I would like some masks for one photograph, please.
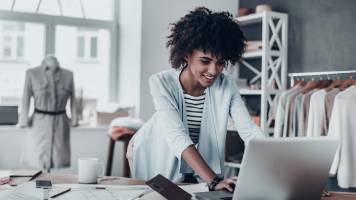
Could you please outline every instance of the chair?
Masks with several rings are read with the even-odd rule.
[[[130,170],[128,162],[125,155],[127,150],[128,144],[133,135],[129,134],[126,134],[116,140],[112,139],[109,135],[109,141],[107,158],[105,175],[107,176],[111,176],[113,159],[114,155],[115,145],[117,141],[122,142],[124,143],[123,160],[124,165],[123,166],[123,177],[129,177],[130,175]]]
[[[122,142],[124,143],[123,160],[123,177],[129,177],[130,175],[130,170],[128,161],[126,158],[126,153],[129,142],[132,137],[136,132],[143,124],[143,123],[140,119],[136,118],[126,117],[122,117],[120,118],[114,119],[110,124],[110,130],[108,131],[109,141],[107,158],[105,174],[106,176],[110,176],[112,171],[112,166],[114,155],[115,145],[117,141]],[[113,133],[117,135],[113,139],[112,135]]]

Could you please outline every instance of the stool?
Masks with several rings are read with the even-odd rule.
[[[125,134],[116,140],[112,139],[109,135],[109,143],[107,159],[105,175],[107,176],[111,176],[113,159],[114,156],[115,144],[118,140],[119,141],[124,143],[123,160],[124,165],[123,168],[123,177],[129,177],[130,175],[130,170],[129,166],[128,161],[126,158],[126,153],[128,145],[129,142],[133,135],[129,134]]]

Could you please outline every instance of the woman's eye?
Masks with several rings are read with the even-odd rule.
[[[205,65],[208,65],[210,62],[211,61],[205,60],[201,60],[201,63]]]

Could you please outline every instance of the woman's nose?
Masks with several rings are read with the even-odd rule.
[[[208,73],[212,75],[217,75],[219,72],[219,66],[215,63],[211,64],[211,65],[208,70]]]

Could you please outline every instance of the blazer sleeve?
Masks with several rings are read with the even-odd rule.
[[[19,118],[19,126],[22,127],[27,127],[29,124],[29,111],[31,98],[33,95],[32,85],[30,77],[30,72],[28,71],[26,71],[25,77],[25,81],[22,100],[21,110]]]
[[[75,93],[75,87],[74,82],[73,73],[71,73],[71,94],[70,99],[71,115],[71,125],[73,126],[77,126],[78,124],[78,116],[77,103]]]
[[[160,77],[158,75],[154,75],[150,77],[149,82],[150,91],[153,98],[153,101],[156,112],[155,114],[158,119],[157,120],[160,132],[159,135],[166,141],[168,146],[173,154],[179,159],[181,159],[181,155],[184,150],[189,146],[193,144],[192,140],[186,132],[181,116],[179,115],[177,103],[175,102],[173,97],[170,93],[171,89],[170,89],[168,84],[164,84]]]
[[[241,97],[237,87],[234,83],[230,82],[230,87],[232,94],[231,102],[230,107],[229,114],[235,123],[238,132],[240,136],[245,143],[248,143],[251,139],[256,138],[263,138],[264,136],[261,130],[252,120],[244,102]]]

